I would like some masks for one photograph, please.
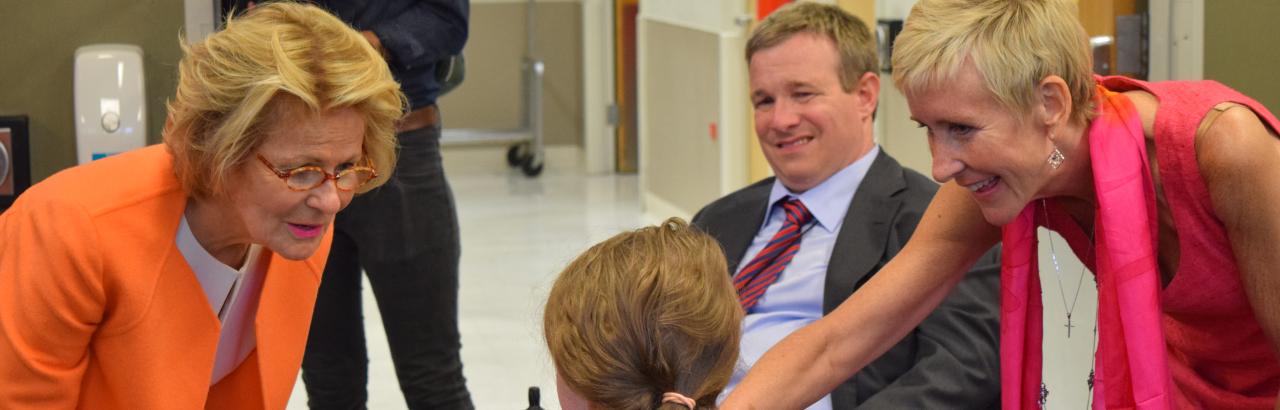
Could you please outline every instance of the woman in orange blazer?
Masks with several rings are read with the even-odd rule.
[[[380,185],[395,165],[394,125],[405,101],[382,58],[358,33],[318,7],[279,3],[256,7],[201,43],[184,47],[177,94],[170,104],[163,143],[63,171],[32,187],[0,218],[0,382],[0,408],[284,409],[302,359],[311,311],[330,240],[328,229],[336,213],[356,194]]]

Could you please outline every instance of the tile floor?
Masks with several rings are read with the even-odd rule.
[[[526,409],[526,391],[529,386],[541,386],[543,408],[558,409],[554,391],[554,373],[541,338],[541,310],[551,283],[562,267],[585,248],[616,233],[655,221],[642,216],[638,195],[638,181],[634,175],[585,176],[576,164],[561,165],[548,163],[546,171],[538,178],[529,178],[503,165],[502,152],[492,149],[445,149],[446,167],[458,204],[462,239],[460,311],[464,372],[477,409]],[[370,364],[369,409],[406,409],[398,387],[374,300],[366,282],[364,299]],[[299,379],[287,409],[305,410],[306,391]]]

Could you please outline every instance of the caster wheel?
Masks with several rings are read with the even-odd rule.
[[[507,161],[510,166],[514,167],[521,166],[525,161],[525,154],[521,151],[526,151],[523,149],[524,144],[516,144],[511,146],[510,146],[507,152]]]
[[[531,177],[536,177],[542,172],[544,165],[541,160],[535,163],[533,156],[531,155],[524,161],[521,167],[522,170],[525,175]]]

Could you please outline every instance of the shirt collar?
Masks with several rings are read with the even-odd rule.
[[[768,222],[775,209],[774,204],[787,197],[798,197],[809,210],[820,227],[832,233],[838,230],[844,219],[855,193],[868,172],[871,165],[880,151],[878,145],[873,145],[872,149],[860,158],[807,191],[797,194],[785,187],[780,180],[775,178],[769,198],[769,206],[763,219]]]
[[[188,221],[184,213],[181,219],[175,242],[181,253],[201,284],[208,300],[216,315],[225,303],[236,283],[257,260],[262,247],[257,244],[252,244],[246,256],[245,263],[240,269],[234,269],[218,260],[212,255],[198,242],[190,228]]]

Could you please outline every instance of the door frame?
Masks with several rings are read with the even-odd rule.
[[[614,0],[581,0],[583,67],[583,145],[585,170],[586,174],[612,174],[615,169],[615,127],[610,120],[610,107],[616,104],[614,49]]]

